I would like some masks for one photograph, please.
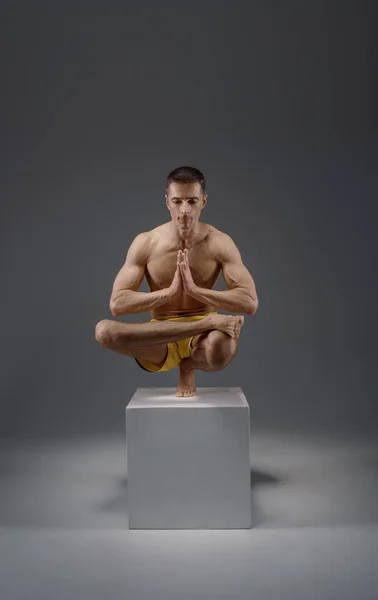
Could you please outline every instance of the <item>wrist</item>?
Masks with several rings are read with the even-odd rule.
[[[189,286],[186,293],[190,296],[192,297],[196,297],[197,292],[198,294],[198,289],[199,289],[197,285],[193,283],[191,286]]]
[[[169,290],[169,288],[165,288],[158,290],[155,292],[157,296],[159,299],[159,305],[164,303],[168,301],[169,300],[171,296]]]

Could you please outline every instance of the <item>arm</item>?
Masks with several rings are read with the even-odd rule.
[[[109,305],[111,313],[115,316],[123,314],[134,314],[142,312],[146,312],[163,304],[169,299],[169,289],[164,289],[147,293],[137,291],[143,281],[148,255],[148,242],[149,238],[148,233],[141,233],[136,236],[129,248],[126,258],[125,263],[120,270],[115,279]]]
[[[226,234],[222,234],[217,245],[217,257],[221,265],[225,282],[229,290],[221,291],[202,288],[194,284],[190,294],[191,296],[215,309],[233,312],[243,312],[249,315],[254,315],[258,308],[258,298],[254,281],[248,270],[243,263],[239,250],[231,238]]]

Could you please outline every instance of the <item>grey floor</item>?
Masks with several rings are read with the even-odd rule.
[[[1,441],[0,532],[0,600],[63,599],[181,600],[213,598],[219,600],[283,600],[370,600],[378,597],[378,445],[374,440],[303,436],[269,430],[251,428],[251,478],[254,527],[249,530],[140,531],[127,529],[126,488],[127,484],[125,442],[118,437],[88,438],[51,442]]]

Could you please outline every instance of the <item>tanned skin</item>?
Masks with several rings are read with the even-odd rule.
[[[200,315],[213,311],[254,315],[259,307],[254,279],[242,261],[239,250],[229,235],[200,220],[201,212],[207,202],[207,196],[199,183],[181,183],[171,182],[167,189],[166,204],[172,219],[150,231],[138,234],[130,245],[124,264],[115,278],[110,300],[110,309],[113,316],[150,312],[151,318],[161,319],[160,322],[128,323],[105,319],[96,325],[96,339],[104,347],[125,355],[149,361],[160,368],[164,363],[167,353],[167,343],[193,336],[191,356],[182,360],[179,366],[180,375],[176,395],[180,397],[196,395],[195,370],[214,371],[224,368],[234,357],[244,318],[242,314],[231,315],[225,314],[209,315],[198,321],[167,321],[173,317]],[[220,291],[212,289],[221,271],[228,289]],[[149,284],[150,292],[138,292],[144,276]]]

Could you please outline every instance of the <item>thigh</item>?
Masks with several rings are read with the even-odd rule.
[[[127,330],[125,335],[125,323],[109,320],[104,320],[96,325],[96,338],[105,347],[120,353],[124,355],[147,361],[155,365],[161,366],[165,361],[168,351],[168,346],[165,342],[157,345],[142,347],[135,347],[132,343],[128,343]]]
[[[127,355],[131,356],[135,358],[147,361],[159,367],[163,365],[166,359],[168,351],[168,345],[165,343],[159,345],[148,347],[129,349],[131,350],[126,349]]]
[[[196,348],[200,349],[205,348],[207,344],[207,340],[209,335],[213,330],[210,330],[198,335],[197,335],[193,337],[190,343],[190,345],[193,351]]]
[[[196,336],[192,339],[191,344],[192,351],[196,349],[209,351],[211,349],[222,349],[226,353],[233,355],[236,353],[237,345],[237,341],[224,332],[217,330],[210,330]]]

